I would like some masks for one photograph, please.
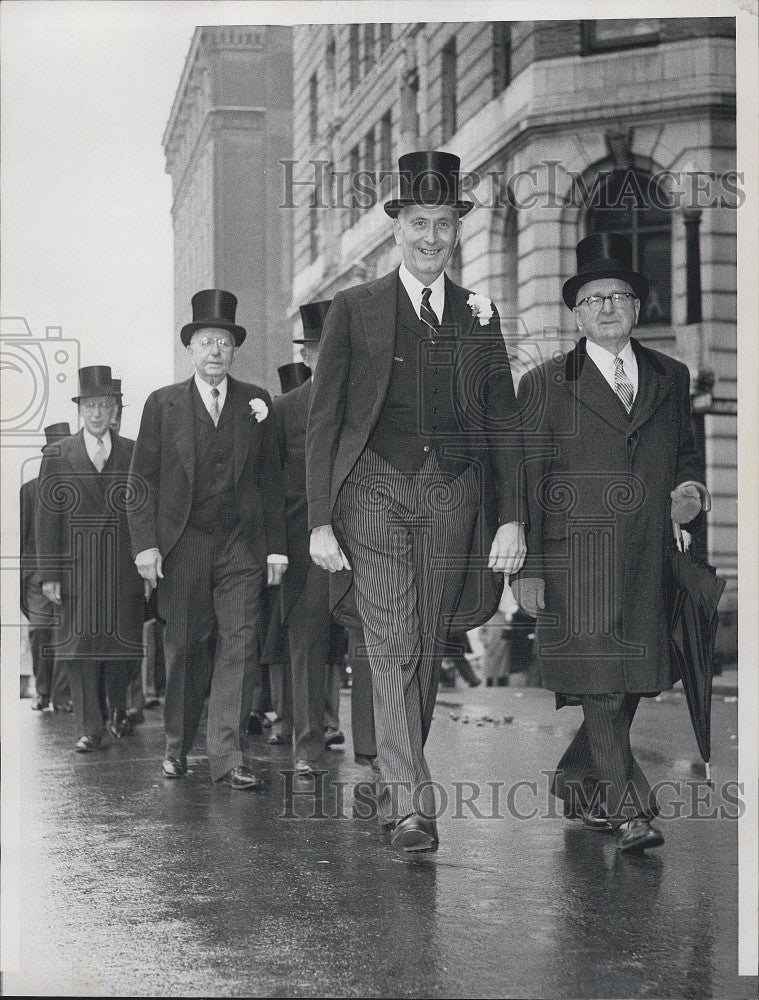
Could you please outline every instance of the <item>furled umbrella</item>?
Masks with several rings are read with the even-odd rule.
[[[681,533],[676,530],[677,547],[673,549],[670,561],[671,577],[670,612],[670,649],[673,680],[681,678],[699,751],[706,766],[706,778],[710,783],[710,722],[715,641],[718,620],[717,607],[726,582],[717,577],[714,567],[697,559],[683,542]]]

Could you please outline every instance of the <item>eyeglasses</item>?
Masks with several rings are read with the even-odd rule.
[[[234,345],[228,339],[220,337],[213,338],[209,337],[203,337],[193,342],[204,350],[208,350],[216,346],[222,351],[228,351],[232,350]]]
[[[575,304],[579,306],[586,304],[593,309],[598,309],[602,308],[606,300],[610,300],[615,307],[620,307],[626,304],[628,301],[636,298],[636,294],[625,292],[616,292],[606,295],[589,295]]]

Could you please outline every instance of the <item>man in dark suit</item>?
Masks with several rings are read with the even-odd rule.
[[[400,197],[385,204],[403,260],[401,267],[378,280],[337,293],[325,321],[320,360],[314,380],[306,446],[311,554],[317,564],[333,572],[351,570],[371,665],[381,780],[377,804],[382,823],[392,827],[392,845],[405,850],[433,849],[437,843],[434,792],[424,754],[447,634],[451,624],[468,628],[490,617],[501,589],[476,553],[482,553],[496,573],[516,571],[524,555],[523,529],[518,522],[518,470],[521,457],[513,383],[498,316],[489,298],[471,295],[444,274],[458,241],[462,216],[474,205],[459,198],[459,158],[448,153],[420,152],[400,157]],[[466,566],[473,570],[474,613],[453,618],[461,599]]]
[[[35,530],[38,502],[38,477],[22,484],[20,492],[21,532],[21,579],[20,584],[21,608],[29,622],[29,641],[36,692],[31,708],[36,711],[45,710],[51,703],[54,711],[73,711],[64,665],[55,661],[53,625],[56,617],[56,607],[43,595],[37,569]],[[47,444],[43,447],[43,454],[54,446],[62,439],[71,435],[69,424],[65,422],[44,427]]]
[[[564,302],[573,312],[581,338],[565,360],[551,360],[528,372],[520,382],[518,397],[524,420],[528,515],[527,560],[511,587],[523,611],[537,617],[538,652],[544,685],[557,692],[557,706],[581,703],[585,720],[557,768],[551,791],[564,800],[564,813],[599,831],[615,831],[621,851],[638,851],[659,846],[664,838],[650,821],[656,810],[650,787],[630,748],[630,728],[640,697],[671,687],[665,588],[669,553],[674,543],[673,524],[687,524],[699,515],[706,490],[697,480],[700,463],[690,424],[689,374],[685,365],[630,338],[648,290],[647,278],[633,269],[631,241],[618,233],[598,233],[584,239],[577,246],[577,273],[563,285]]]
[[[228,375],[236,350],[246,337],[246,329],[235,323],[236,297],[228,291],[209,289],[192,296],[193,320],[181,329],[181,339],[196,370],[189,380],[154,391],[146,401],[130,473],[134,494],[128,517],[137,568],[151,589],[158,583],[159,613],[166,622],[164,642],[167,672],[164,711],[167,749],[162,771],[170,779],[184,775],[209,686],[207,741],[211,778],[243,791],[260,786],[260,781],[243,762],[240,735],[244,683],[253,663],[260,590],[265,583],[278,584],[287,565],[282,478],[270,398],[264,388],[237,381]]]
[[[274,405],[285,484],[289,565],[281,586],[282,616],[289,640],[296,770],[300,774],[312,773],[325,747],[325,707],[327,703],[331,622],[329,602],[329,573],[310,559],[306,479],[305,440],[313,380],[309,377],[304,383],[275,399]],[[330,301],[320,301],[300,306],[303,336],[293,342],[300,344],[305,365],[312,373],[317,367],[323,325]],[[373,745],[368,746],[362,741],[367,730],[373,730],[371,698],[365,698],[370,679],[361,673],[360,669],[353,679],[356,686],[353,736],[356,753],[374,752]]]
[[[131,730],[126,713],[126,690],[129,677],[142,652],[143,584],[131,560],[126,512],[128,473],[133,444],[112,432],[109,426],[116,404],[109,366],[91,366],[79,370],[79,395],[74,397],[84,426],[78,435],[64,439],[45,454],[40,471],[36,530],[38,573],[46,599],[61,609],[61,623],[56,632],[55,658],[67,664],[70,689],[81,734],[75,750],[86,753],[100,748],[104,731],[100,692],[102,674],[109,731],[119,740]]]

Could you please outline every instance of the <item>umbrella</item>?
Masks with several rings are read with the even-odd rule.
[[[695,558],[676,532],[678,543],[671,556],[670,646],[671,662],[675,680],[679,677],[682,681],[694,731],[701,756],[706,765],[706,778],[710,782],[710,719],[715,639],[718,619],[717,606],[726,582],[718,578],[713,567]]]

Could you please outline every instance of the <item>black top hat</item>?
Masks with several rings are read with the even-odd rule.
[[[452,153],[432,151],[420,151],[402,155],[399,159],[399,197],[384,203],[385,212],[394,219],[403,207],[414,204],[432,208],[449,205],[456,208],[461,217],[474,207],[473,202],[461,200],[459,188],[460,158]]]
[[[310,378],[312,373],[310,368],[302,362],[293,362],[278,367],[278,371],[282,394],[287,393],[306,382]]]
[[[233,334],[237,348],[246,338],[246,330],[241,326],[235,324],[235,316],[237,304],[237,298],[233,293],[217,289],[209,289],[197,292],[192,298],[193,321],[183,326],[180,333],[180,337],[184,346],[188,346],[193,333],[202,328],[207,327],[227,330]]]
[[[45,427],[44,431],[46,438],[46,443],[42,449],[43,453],[47,447],[55,444],[59,441],[71,435],[70,426],[68,422],[59,422]]]
[[[302,338],[292,340],[295,344],[318,343],[321,338],[324,321],[332,300],[323,300],[302,305],[299,307],[303,328]]]
[[[605,278],[618,278],[630,285],[642,303],[648,295],[649,284],[645,276],[634,271],[632,267],[632,245],[629,239],[621,234],[609,232],[591,234],[579,242],[576,248],[577,274],[563,284],[563,299],[570,309],[574,308],[577,294],[581,287],[588,282]]]
[[[112,378],[112,385],[114,390],[114,394],[119,397],[123,396],[122,395],[121,388],[121,379]]]
[[[71,398],[76,404],[82,399],[91,397],[116,396],[110,366],[87,366],[79,370],[79,395]]]

